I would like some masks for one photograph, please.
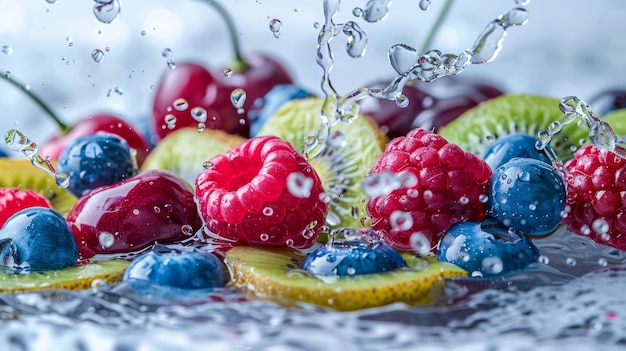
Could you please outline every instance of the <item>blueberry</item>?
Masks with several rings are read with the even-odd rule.
[[[515,157],[521,157],[537,159],[547,163],[551,163],[544,151],[540,151],[536,149],[535,145],[538,140],[533,136],[526,134],[508,134],[495,141],[484,154],[483,158],[491,168],[493,171]]]
[[[438,249],[438,257],[440,261],[454,264],[464,269],[474,276],[497,277],[513,271],[520,270],[537,261],[539,256],[539,249],[526,237],[513,230],[502,227],[497,222],[487,221],[481,223],[470,221],[454,224],[441,239]]]
[[[503,226],[514,229],[525,234],[538,235],[548,234],[557,228],[561,220],[566,198],[566,188],[562,177],[551,165],[539,160],[527,158],[514,158],[496,169],[492,175],[489,198],[487,202],[487,211],[492,216]]]
[[[178,289],[192,290],[199,289],[211,289],[225,286],[228,281],[228,276],[224,263],[213,254],[179,245],[167,245],[155,244],[153,250],[145,253],[135,259],[126,270],[123,278],[125,282],[132,284],[132,280],[146,281],[157,286]],[[145,283],[136,286],[146,287]]]
[[[76,264],[79,254],[72,232],[64,217],[52,209],[40,207],[32,207],[20,211],[11,216],[0,230],[0,266],[5,266],[8,270],[13,272],[30,271],[58,270]]]
[[[0,158],[8,157],[8,153],[7,153],[5,148],[1,146],[0,147]]]
[[[347,276],[377,273],[383,272],[406,266],[404,259],[397,251],[386,244],[381,240],[368,240],[362,236],[362,231],[372,231],[368,228],[359,229],[345,228],[341,230],[352,232],[345,237],[338,240],[330,240],[328,244],[321,246],[309,254],[302,264],[302,268],[312,274],[320,276]]]
[[[252,137],[256,136],[265,122],[285,103],[291,100],[299,99],[309,97],[313,95],[309,92],[292,84],[281,84],[275,86],[261,98],[256,99],[248,114],[248,118],[250,122],[250,136]]]
[[[134,164],[129,145],[124,139],[112,134],[101,132],[96,134],[84,136],[76,139],[63,149],[60,155],[57,172],[66,173],[70,175],[70,183],[67,189],[76,196],[80,197],[89,190],[106,185],[111,185],[132,176],[134,172]]]

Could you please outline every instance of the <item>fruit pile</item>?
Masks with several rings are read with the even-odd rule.
[[[97,115],[68,128],[53,114],[64,134],[45,143],[42,147],[18,145],[27,156],[39,153],[60,173],[69,175],[68,187],[59,187],[51,176],[31,166],[27,160],[0,158],[0,293],[45,289],[86,289],[124,281],[140,294],[153,294],[156,288],[181,293],[231,287],[286,303],[297,301],[322,305],[343,311],[401,302],[419,304],[433,302],[447,278],[470,275],[485,278],[499,277],[532,267],[541,254],[533,242],[553,232],[561,225],[604,245],[626,251],[626,162],[611,151],[577,143],[587,134],[571,123],[555,136],[549,148],[566,164],[562,167],[537,149],[536,134],[560,119],[559,100],[537,96],[504,94],[497,88],[453,78],[443,88],[457,93],[443,97],[421,86],[407,86],[410,101],[432,100],[431,105],[416,104],[417,110],[398,110],[385,102],[364,103],[360,118],[334,126],[322,152],[309,160],[302,154],[308,137],[319,128],[323,99],[294,85],[286,69],[272,58],[251,55],[244,60],[236,46],[232,77],[215,76],[197,63],[181,63],[165,73],[155,95],[150,135],[144,136],[118,117]],[[609,112],[605,119],[620,135],[626,134],[624,111]],[[20,87],[11,77],[2,78]],[[10,149],[17,147],[7,140]]]

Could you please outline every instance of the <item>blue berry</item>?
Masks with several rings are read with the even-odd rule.
[[[130,284],[134,280],[146,281],[160,287],[189,290],[202,289],[211,289],[225,286],[228,281],[228,276],[224,263],[213,254],[195,249],[178,245],[165,245],[155,244],[154,249],[136,258],[126,270],[123,279]],[[146,286],[144,283],[137,286]]]
[[[0,158],[7,157],[8,157],[8,155],[6,151],[3,147],[0,146]]]
[[[256,136],[265,122],[285,103],[291,100],[299,99],[309,97],[313,95],[309,92],[292,84],[281,84],[275,86],[261,98],[257,99],[248,113],[248,118],[250,122],[250,136],[252,137]]]
[[[339,239],[332,239],[335,234],[331,234],[329,243],[316,249],[307,256],[302,265],[303,269],[314,275],[321,276],[350,276],[385,272],[406,266],[406,262],[398,252],[377,238],[370,240],[369,234],[374,231],[370,228],[357,229],[353,228],[345,228],[340,230],[343,237]]]
[[[52,209],[40,207],[32,207],[20,211],[11,216],[0,230],[0,266],[4,266],[10,271],[16,272],[25,271],[35,271],[56,270],[75,265],[79,257],[78,249],[71,230],[64,217]]]
[[[514,158],[495,170],[492,176],[489,197],[487,204],[487,213],[493,217],[502,225],[508,228],[512,228],[525,234],[536,235],[542,235],[547,234],[555,230],[561,221],[566,198],[566,188],[562,177],[551,165],[539,160],[527,158]]]
[[[550,161],[545,152],[537,150],[535,146],[537,141],[537,139],[529,134],[509,134],[502,137],[495,141],[484,154],[483,158],[491,168],[493,171],[515,157],[521,157],[537,159],[550,164]]]
[[[539,250],[528,238],[510,229],[504,228],[497,223],[486,221],[481,223],[470,221],[458,223],[452,226],[440,241],[438,249],[438,257],[440,261],[454,264],[468,271],[472,276],[493,277],[501,276],[510,272],[522,269],[537,261],[539,256]]]
[[[67,189],[76,196],[80,197],[90,190],[99,187],[116,183],[132,176],[134,172],[134,164],[129,145],[124,139],[112,134],[101,132],[96,134],[84,136],[76,139],[63,149],[60,155],[57,172],[66,173],[70,175],[70,183]]]

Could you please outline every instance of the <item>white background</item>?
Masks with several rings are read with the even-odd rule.
[[[112,24],[99,23],[93,14],[93,2],[88,0],[59,0],[53,4],[40,0],[0,0],[0,47],[7,44],[13,50],[10,55],[0,53],[0,72],[10,71],[12,76],[31,86],[31,91],[39,95],[65,120],[70,122],[101,111],[115,112],[135,122],[150,114],[153,96],[167,60],[161,54],[165,48],[171,48],[174,62],[199,61],[219,74],[229,65],[232,55],[224,23],[212,8],[197,0],[123,0],[120,18]],[[495,79],[510,93],[526,92],[557,97],[576,95],[586,99],[607,88],[626,87],[626,44],[623,21],[626,16],[626,2],[618,0],[583,1],[579,0],[533,1],[527,7],[531,15],[527,26],[510,28],[499,57],[489,64],[469,67],[461,74],[482,79]],[[224,0],[224,4],[235,17],[244,53],[264,52],[279,58],[293,74],[297,83],[318,93],[322,70],[315,62],[317,35],[314,22],[323,22],[322,1]],[[336,62],[331,79],[340,92],[347,92],[377,79],[389,79],[395,74],[386,58],[387,48],[396,43],[403,43],[419,48],[429,28],[443,4],[443,0],[433,0],[429,12],[420,11],[417,0],[394,1],[389,17],[381,23],[367,23],[352,16],[352,8],[365,5],[366,0],[344,1],[337,22],[357,21],[368,34],[369,44],[365,58],[351,59],[344,52],[342,38],[337,38],[333,46]],[[470,46],[488,22],[516,5],[513,0],[458,0],[432,47],[447,53],[459,53]],[[57,132],[55,125],[47,119],[39,108],[7,83],[0,81],[0,132],[17,127],[39,143]],[[284,25],[280,39],[274,38],[268,26],[272,18],[280,19]],[[96,64],[90,57],[92,50],[108,48],[104,61]]]

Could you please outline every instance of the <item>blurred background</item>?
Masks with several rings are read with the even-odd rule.
[[[101,111],[114,112],[136,123],[151,113],[154,95],[162,73],[169,68],[167,62],[198,61],[218,74],[228,67],[233,58],[225,24],[214,9],[199,0],[121,0],[121,13],[113,23],[102,23],[94,15],[94,0],[0,0],[0,71],[26,84],[66,121],[71,122]],[[608,88],[626,88],[626,42],[623,29],[626,12],[626,2],[618,0],[567,0],[543,1],[533,0],[526,7],[530,13],[526,26],[510,28],[499,56],[491,63],[469,67],[461,74],[498,83],[506,92],[518,93],[525,92],[559,97],[574,95],[587,99]],[[319,94],[322,69],[315,62],[318,29],[314,23],[324,21],[322,1],[237,0],[221,2],[234,17],[244,53],[265,52],[280,60],[292,74],[297,83]],[[353,7],[364,7],[367,0],[351,1],[344,0],[336,22],[356,21],[368,35],[368,46],[364,58],[352,59],[344,52],[345,38],[340,36],[332,43],[336,61],[331,78],[337,90],[343,94],[377,79],[390,80],[395,74],[387,59],[387,51],[392,44],[402,43],[419,48],[445,1],[433,0],[429,11],[420,10],[418,1],[394,1],[388,17],[380,23],[368,23],[352,14]],[[455,1],[455,4],[430,48],[456,54],[471,46],[487,23],[517,4],[512,0]],[[0,130],[3,134],[9,129],[17,127],[39,143],[58,132],[56,127],[31,100],[4,81],[0,81]],[[279,19],[283,25],[279,38],[275,38],[268,25],[272,19]],[[104,54],[102,61],[94,60],[91,53],[98,48]],[[169,58],[162,55],[165,49],[172,50]]]

